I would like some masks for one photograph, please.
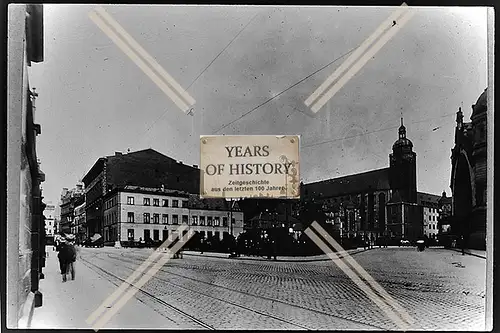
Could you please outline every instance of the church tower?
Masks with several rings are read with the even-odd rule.
[[[403,118],[401,118],[401,125],[399,128],[399,139],[393,144],[392,151],[390,155],[390,185],[393,192],[392,201],[397,202],[417,203],[416,165],[416,154],[413,150],[413,144],[406,136],[406,129],[403,123]]]

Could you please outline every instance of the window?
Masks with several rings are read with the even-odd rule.
[[[198,217],[196,216],[192,216],[191,219],[191,225],[197,225],[198,223]]]
[[[159,199],[153,199],[153,206],[159,206]]]
[[[204,226],[205,224],[205,216],[200,216],[199,219],[199,224],[200,226]]]
[[[132,205],[134,205],[134,197],[127,197],[127,204]]]
[[[178,205],[179,201],[177,200],[172,200],[172,207],[176,208],[180,207]]]
[[[150,199],[148,198],[144,198],[143,203],[144,206],[149,206],[150,204]]]
[[[182,207],[184,208],[188,208],[188,201],[187,200],[183,200],[182,203]]]
[[[227,217],[223,217],[223,226],[226,227],[228,226],[228,218]]]
[[[431,221],[431,216],[429,214],[429,221]]]
[[[153,223],[155,224],[159,224],[159,218],[160,214],[153,214]]]
[[[155,241],[158,241],[159,239],[159,230],[153,230],[153,237]]]
[[[235,218],[232,218],[231,223],[231,224],[235,224]]]
[[[162,240],[165,241],[168,239],[168,230],[162,230]]]
[[[220,217],[214,217],[214,226],[220,226]]]
[[[150,238],[150,230],[146,229],[145,231],[144,229],[144,241],[149,240]]]
[[[164,224],[168,224],[168,214],[163,214],[162,217],[162,223]]]
[[[150,223],[150,214],[148,213],[144,213],[144,223]]]
[[[178,215],[172,215],[172,224],[177,225],[178,223]]]
[[[182,215],[182,223],[184,224],[188,224],[188,215]]]
[[[207,217],[207,226],[212,226],[212,219],[214,218],[210,217]]]

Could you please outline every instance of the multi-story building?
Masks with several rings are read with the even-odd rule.
[[[37,95],[34,88],[29,88],[28,69],[32,62],[43,62],[43,5],[23,4],[12,4],[7,7],[8,14],[7,58],[5,63],[7,67],[7,109],[6,117],[0,117],[6,131],[6,152],[3,144],[0,145],[1,155],[7,157],[0,174],[5,175],[6,183],[2,188],[8,188],[8,194],[6,199],[7,209],[2,211],[0,221],[5,221],[7,234],[6,269],[7,280],[6,293],[6,326],[11,329],[26,328],[29,317],[35,307],[42,305],[42,295],[39,290],[39,283],[44,252],[42,235],[44,234],[42,193],[40,185],[46,178],[39,166],[36,150],[36,137],[41,134],[41,126],[36,123],[35,99]]]
[[[439,201],[442,197],[435,195],[426,193],[418,192],[417,196],[419,205],[422,205],[423,221],[424,235],[431,239],[438,239],[439,229],[438,223],[439,221],[439,210],[440,208]]]
[[[486,249],[486,208],[487,202],[486,198],[487,184],[486,174],[487,138],[486,128],[487,122],[487,92],[486,88],[472,107],[471,123],[463,122],[464,115],[461,109],[457,112],[455,135],[455,145],[452,150],[451,161],[452,165],[451,182],[450,186],[452,190],[452,231],[457,237],[464,238],[464,244],[471,248]]]
[[[45,221],[45,230],[46,240],[47,244],[53,244],[54,237],[55,233],[55,210],[56,206],[50,203],[50,202],[48,203],[47,203],[44,211]]]
[[[221,240],[231,234],[237,237],[243,230],[243,214],[237,205],[233,205],[222,199],[200,199],[198,195],[190,194],[185,192],[160,188],[150,188],[129,185],[121,187],[115,187],[103,197],[104,206],[103,210],[104,238],[105,245],[122,245],[127,242],[143,240],[163,241],[169,238],[181,224],[189,225],[191,229],[198,233],[204,238],[210,238],[214,237]]]
[[[73,233],[74,229],[74,210],[77,205],[77,202],[81,202],[84,198],[85,192],[82,183],[78,183],[74,189],[68,190],[67,188],[63,188],[61,196],[61,201],[60,205],[61,213],[60,228],[59,232],[68,233]]]
[[[165,188],[193,193],[199,193],[199,186],[200,172],[197,166],[186,165],[151,149],[124,154],[116,152],[114,156],[100,157],[83,178],[85,184],[86,218],[87,227],[90,234],[98,233],[104,235],[104,196],[115,188],[130,185],[138,185],[151,188],[165,187]]]
[[[82,243],[86,239],[92,236],[87,233],[86,226],[85,198],[85,195],[80,195],[75,201],[74,206],[75,204],[74,215],[74,221],[71,228],[71,233],[75,235],[77,243]]]

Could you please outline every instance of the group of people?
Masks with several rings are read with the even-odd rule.
[[[58,257],[60,266],[60,270],[62,277],[62,281],[65,282],[68,280],[68,275],[73,281],[75,278],[75,263],[77,255],[75,244],[75,236],[71,234],[64,235],[64,234],[57,238],[56,243],[55,250],[58,251]]]

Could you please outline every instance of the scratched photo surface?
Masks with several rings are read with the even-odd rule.
[[[10,328],[45,329],[146,329],[269,330],[408,330],[483,331],[491,327],[491,283],[489,267],[487,208],[491,202],[486,164],[491,148],[489,117],[492,100],[488,76],[488,7],[448,8],[381,7],[118,5],[13,5],[9,6],[8,113],[8,184],[7,321]]]

